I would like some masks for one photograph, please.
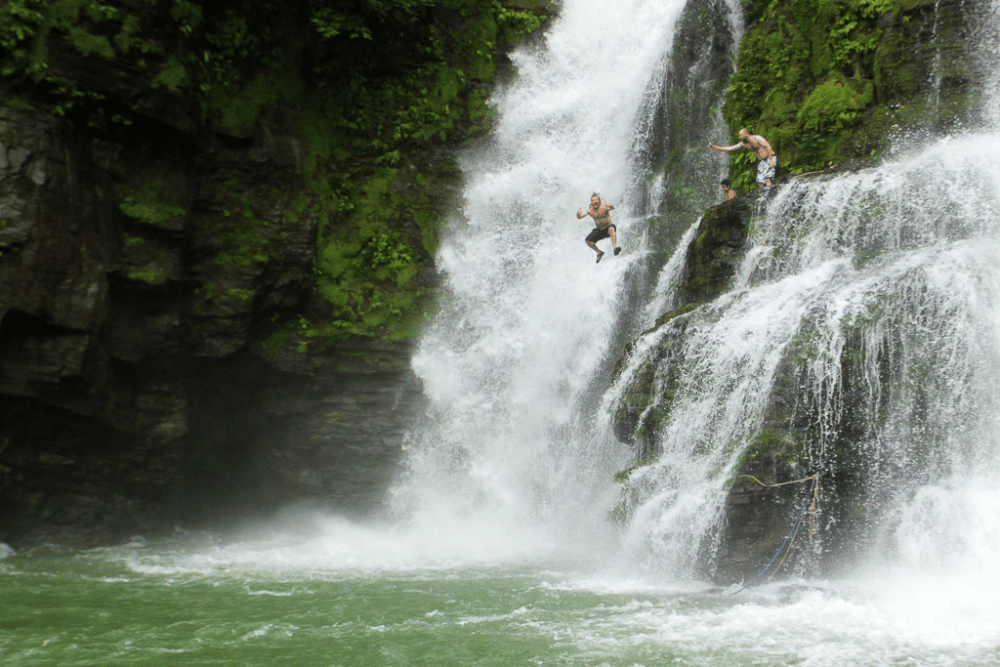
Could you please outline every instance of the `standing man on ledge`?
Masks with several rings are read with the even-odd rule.
[[[710,149],[730,152],[742,149],[748,149],[755,153],[759,160],[756,181],[759,188],[772,185],[772,181],[775,177],[778,164],[778,157],[768,141],[759,135],[751,135],[746,128],[741,128],[739,132],[740,143],[725,147],[712,144]]]
[[[616,207],[607,203],[602,204],[598,193],[593,193],[590,206],[585,213],[582,209],[578,209],[577,218],[581,219],[589,215],[594,219],[596,227],[584,240],[597,254],[596,262],[600,262],[605,253],[598,249],[596,242],[610,237],[614,248],[614,255],[618,255],[622,249],[617,245],[616,227],[611,221],[609,212]]]

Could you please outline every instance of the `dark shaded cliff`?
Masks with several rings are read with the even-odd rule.
[[[489,127],[491,113],[485,102],[493,78],[505,68],[502,50],[538,27],[552,10],[546,2],[487,3],[409,0],[342,7],[319,3],[86,2],[18,0],[4,7],[0,124],[0,540],[19,546],[46,541],[92,544],[245,516],[298,501],[362,515],[380,510],[400,454],[404,429],[420,406],[421,389],[409,366],[412,341],[432,309],[437,228],[453,210],[462,180],[451,153]]]

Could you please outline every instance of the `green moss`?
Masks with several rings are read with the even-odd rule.
[[[635,462],[626,468],[616,473],[613,478],[615,482],[622,484],[627,483],[634,472],[639,469],[650,465],[654,463],[658,460],[658,457],[654,455],[650,455]]]
[[[538,14],[525,9],[511,8],[503,6],[501,2],[494,0],[493,5],[493,10],[499,30],[501,38],[508,43],[515,43],[523,38],[539,29],[543,24],[547,16],[543,14]]]
[[[224,300],[235,300],[241,303],[245,303],[250,300],[256,295],[256,291],[253,289],[239,288],[231,288],[224,291],[220,297]]]
[[[292,325],[287,325],[272,332],[261,344],[262,349],[266,352],[270,353],[274,353],[284,347],[292,333]]]
[[[802,436],[788,431],[772,428],[765,428],[757,432],[742,453],[738,462],[734,469],[735,474],[743,474],[747,471],[776,462],[787,464],[795,464],[807,462],[808,453]]]
[[[124,245],[126,249],[132,249],[142,247],[147,241],[143,238],[130,235],[126,234],[124,238]]]
[[[857,270],[861,270],[883,254],[880,250],[871,249],[869,250],[856,250],[852,257],[852,266]]]
[[[205,283],[196,289],[194,291],[195,296],[202,300],[209,300],[215,297],[218,290],[216,283],[210,281]]]
[[[420,210],[419,195],[396,193],[390,186],[396,181],[397,171],[390,168],[376,171],[357,193],[350,208],[340,207],[338,201],[330,200],[331,209],[336,204],[337,210],[328,210],[323,234],[318,244],[314,273],[318,290],[334,308],[341,335],[381,335],[391,339],[415,335],[423,324],[429,291],[413,283],[428,252],[418,240],[397,230],[398,220],[415,219],[418,225],[429,225],[426,210]]]
[[[174,91],[180,90],[190,82],[190,76],[187,69],[182,61],[176,55],[171,55],[151,83],[152,87],[164,87]]]
[[[218,194],[228,205],[222,215],[216,217],[207,225],[208,229],[219,236],[225,249],[218,253],[213,260],[220,266],[246,268],[269,261],[271,242],[269,223],[259,218],[254,209],[267,207],[271,204],[266,194],[258,201],[252,201],[251,189],[234,178],[222,185],[222,191]]]
[[[158,192],[152,183],[148,182],[141,187],[123,186],[119,202],[119,208],[123,214],[139,222],[156,227],[163,227],[172,220],[186,216],[186,210],[180,206],[178,202]]]
[[[287,70],[277,69],[260,73],[245,85],[231,88],[218,86],[211,89],[206,98],[208,111],[220,113],[223,126],[234,130],[238,130],[253,126],[261,111],[280,102],[294,102],[302,98],[303,85],[297,77],[289,76]]]
[[[74,46],[85,56],[95,54],[107,58],[111,58],[115,55],[114,50],[106,37],[101,35],[94,35],[84,30],[74,26],[70,31],[70,39]]]
[[[744,34],[737,60],[737,72],[727,93],[725,115],[734,137],[741,126],[766,137],[779,154],[783,168],[798,173],[820,169],[844,159],[846,141],[858,124],[863,111],[874,103],[875,56],[882,34],[877,18],[893,8],[890,0],[763,0],[752,4],[751,15],[761,19]],[[748,151],[734,154],[729,176],[737,189],[752,188],[755,177],[750,167],[757,161]]]
[[[120,109],[103,103],[100,95],[50,74],[47,46],[54,40],[68,40],[83,56],[117,58],[149,72],[154,86],[173,91],[201,105],[201,120],[238,131],[254,126],[260,117],[281,106],[282,118],[291,118],[304,145],[297,157],[306,188],[289,206],[225,196],[231,214],[213,221],[211,227],[227,247],[214,258],[221,265],[245,268],[268,261],[271,248],[267,226],[256,213],[282,206],[287,220],[307,219],[318,226],[315,266],[316,289],[333,305],[333,321],[315,323],[310,332],[333,336],[359,335],[398,338],[417,334],[431,306],[428,289],[418,284],[420,274],[438,247],[440,225],[453,203],[460,172],[453,163],[429,165],[420,158],[433,143],[460,142],[488,128],[494,117],[484,84],[493,78],[498,44],[516,42],[541,26],[551,8],[543,1],[528,10],[523,3],[471,0],[392,0],[333,7],[310,2],[268,0],[228,6],[173,0],[156,3],[105,3],[94,0],[10,0],[10,21],[0,22],[0,62],[12,96],[63,114],[71,108],[92,127],[105,127]],[[187,214],[180,205],[147,186],[122,191],[119,209],[133,220],[158,227]]]
[[[126,276],[130,279],[152,284],[159,284],[163,282],[168,274],[168,272],[164,270],[148,268],[143,268],[139,269],[131,269]]]
[[[793,338],[788,347],[785,353],[786,357],[792,360],[793,364],[800,365],[820,358],[820,344],[823,339],[822,334],[816,329],[806,322],[800,330]]]

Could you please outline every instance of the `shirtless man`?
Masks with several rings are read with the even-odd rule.
[[[725,147],[712,144],[710,149],[730,152],[742,149],[752,150],[757,156],[759,160],[756,181],[759,188],[772,185],[772,180],[775,176],[778,163],[778,157],[769,143],[761,135],[751,135],[746,128],[741,128],[739,132],[740,143]]]
[[[720,181],[721,188],[724,194],[727,201],[735,198],[737,195],[736,191],[732,189],[730,179],[724,179]]]
[[[618,255],[622,250],[617,244],[616,227],[611,221],[609,212],[616,207],[607,203],[602,204],[598,193],[593,193],[591,203],[586,213],[582,209],[578,209],[577,218],[581,219],[589,215],[593,217],[596,227],[584,240],[597,254],[596,262],[600,262],[605,253],[598,249],[596,242],[610,237],[614,248],[614,255]]]

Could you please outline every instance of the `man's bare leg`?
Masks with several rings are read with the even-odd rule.
[[[617,252],[618,245],[617,243],[616,230],[613,228],[609,228],[609,236],[612,241],[613,245],[613,249],[615,249],[615,254],[619,254]]]
[[[588,240],[586,242],[588,246],[589,246],[597,253],[596,262],[600,262],[602,258],[604,253],[597,247],[596,243]]]

